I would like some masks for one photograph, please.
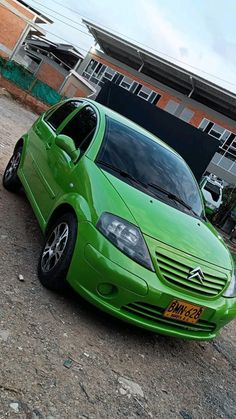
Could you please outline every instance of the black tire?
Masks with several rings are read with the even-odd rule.
[[[8,163],[4,172],[2,181],[4,188],[11,192],[15,192],[14,193],[18,192],[21,188],[21,182],[17,174],[17,172],[20,162],[22,155],[22,150],[23,150],[22,146],[20,146],[15,149],[13,154]]]
[[[38,268],[38,277],[43,286],[51,290],[61,292],[69,288],[69,285],[66,279],[67,273],[69,268],[73,253],[77,236],[77,221],[76,217],[72,212],[68,212],[58,218],[49,229],[46,235],[45,242],[39,259]],[[65,238],[60,240],[60,236]]]

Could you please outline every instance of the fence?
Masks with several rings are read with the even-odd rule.
[[[26,69],[17,63],[13,61],[8,61],[0,57],[0,74],[6,79],[10,81],[19,87],[27,93],[31,95],[37,99],[48,105],[53,105],[62,99],[62,96],[48,85],[39,80]]]

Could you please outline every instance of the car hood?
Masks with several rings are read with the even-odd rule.
[[[232,269],[232,260],[229,252],[223,241],[210,223],[202,221],[173,207],[162,202],[155,198],[151,197],[107,172],[103,172],[128,207],[134,218],[142,233],[184,252],[208,262],[226,269]]]

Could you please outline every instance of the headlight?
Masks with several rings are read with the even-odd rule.
[[[140,231],[137,227],[127,221],[117,216],[113,215],[109,213],[103,213],[98,222],[97,225],[98,230],[110,241],[119,249],[129,257],[150,270],[154,271],[153,265],[146,244]]]
[[[232,276],[231,281],[229,285],[224,294],[224,297],[232,297],[230,298],[236,297],[236,270],[234,269]]]

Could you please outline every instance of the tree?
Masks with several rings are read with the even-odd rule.
[[[222,226],[224,223],[226,219],[230,214],[232,210],[236,207],[236,186],[234,185],[227,185],[223,190],[223,197],[222,195],[223,202],[218,211],[214,216],[212,221],[216,224]]]

